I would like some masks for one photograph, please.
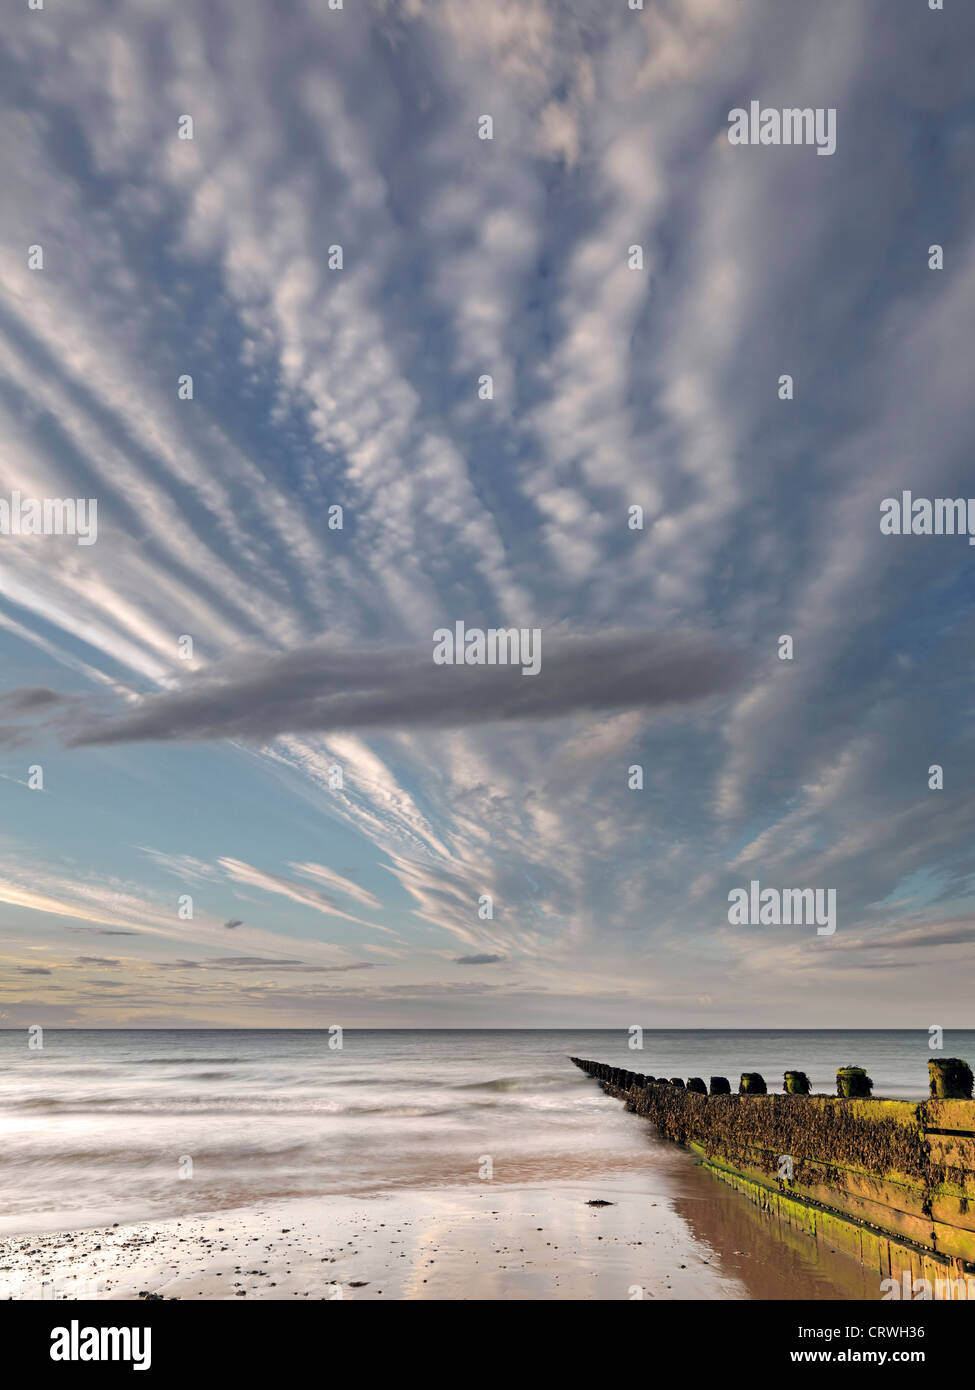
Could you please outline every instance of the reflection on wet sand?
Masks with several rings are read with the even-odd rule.
[[[666,1166],[672,1187],[671,1203],[697,1240],[714,1248],[723,1273],[741,1280],[750,1299],[877,1300],[881,1297],[880,1275],[840,1252],[832,1250],[829,1244],[775,1218],[696,1163],[694,1155],[657,1138],[650,1132],[647,1142],[653,1147],[653,1162]]]

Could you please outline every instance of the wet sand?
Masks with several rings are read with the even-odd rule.
[[[332,1196],[277,1201],[194,1217],[7,1238],[0,1242],[0,1298],[126,1300],[149,1296],[167,1299],[431,1299],[438,1300],[871,1298],[875,1281],[844,1256],[829,1257],[813,1240],[773,1224],[741,1196],[694,1166],[690,1155],[661,1146],[659,1191],[648,1176],[617,1175],[604,1182],[473,1186],[362,1197]]]

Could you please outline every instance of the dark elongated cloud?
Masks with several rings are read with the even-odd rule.
[[[46,687],[21,687],[0,696],[0,711],[5,715],[24,714],[47,709],[65,702],[66,697]]]
[[[74,695],[66,695],[42,686],[22,686],[0,694],[0,719],[10,722],[0,723],[0,748],[14,749],[25,746],[35,739],[41,730],[50,729],[57,735],[65,738],[77,727],[78,711],[84,708],[81,698]]]
[[[179,691],[146,697],[134,710],[86,724],[68,740],[73,745],[236,738],[265,741],[284,733],[390,727],[457,726],[522,720],[535,721],[579,713],[657,707],[683,703],[730,690],[742,676],[743,656],[709,635],[694,633],[664,635],[635,631],[614,631],[601,634],[542,636],[540,671],[526,676],[519,665],[442,666],[433,663],[433,647],[400,649],[344,646],[324,640],[282,655],[257,654],[233,659]]]
[[[471,965],[471,966],[492,964],[501,962],[505,959],[502,955],[490,954],[478,954],[456,958],[455,963],[461,965]]]
[[[68,931],[78,934],[86,934],[104,936],[135,936],[139,934],[133,931],[121,929],[107,929],[78,926],[69,926]]]
[[[356,962],[340,965],[315,965],[291,958],[278,959],[248,956],[234,957],[218,957],[205,960],[182,959],[170,962],[157,962],[160,968],[181,970],[198,969],[258,969],[293,970],[304,974],[313,973],[330,974],[379,968],[376,962]]]

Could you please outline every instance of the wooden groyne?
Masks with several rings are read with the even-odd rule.
[[[876,1269],[881,1279],[893,1279],[918,1296],[914,1280],[953,1281],[953,1298],[975,1297],[975,1114],[971,1069],[957,1058],[930,1062],[930,1099],[919,1103],[873,1098],[871,1079],[861,1067],[842,1067],[837,1074],[837,1096],[810,1094],[808,1080],[802,1071],[785,1072],[782,1094],[769,1094],[762,1075],[744,1072],[734,1092],[726,1077],[659,1078],[593,1061],[570,1059],[633,1112],[649,1119],[664,1137],[693,1148],[706,1168],[779,1219]]]

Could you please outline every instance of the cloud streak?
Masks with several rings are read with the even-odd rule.
[[[526,678],[518,666],[434,666],[431,652],[418,653],[415,649],[351,648],[324,642],[279,656],[255,655],[239,658],[200,677],[182,691],[146,697],[133,711],[79,729],[68,741],[78,747],[152,741],[194,741],[221,738],[268,741],[284,733],[346,731],[354,729],[444,727],[552,719],[628,709],[652,710],[692,702],[733,689],[745,671],[745,657],[727,644],[695,634],[667,635],[622,631],[598,635],[559,635],[546,643],[539,675]]]

